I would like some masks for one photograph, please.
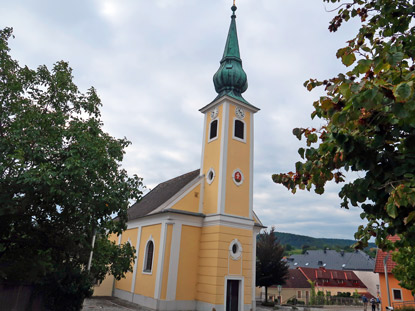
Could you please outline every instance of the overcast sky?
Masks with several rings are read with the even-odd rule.
[[[143,177],[147,188],[153,188],[159,183],[200,167],[203,116],[198,110],[216,97],[212,79],[223,53],[230,20],[232,0],[35,0],[0,0],[0,27],[10,26],[14,28],[15,39],[11,40],[12,56],[22,64],[34,68],[45,63],[49,68],[58,60],[68,61],[73,70],[75,82],[84,93],[91,85],[96,88],[103,102],[102,115],[105,131],[118,138],[126,137],[133,143],[128,149],[123,163],[128,172]],[[294,196],[282,186],[272,183],[271,174],[294,170],[294,165],[300,158],[296,150],[303,145],[292,134],[292,128],[323,125],[318,121],[311,121],[312,103],[322,94],[320,90],[309,92],[302,85],[309,78],[329,78],[346,69],[335,56],[336,51],[355,35],[356,25],[346,25],[334,35],[327,30],[334,6],[323,4],[323,0],[237,0],[237,27],[243,67],[248,76],[249,89],[243,94],[245,99],[261,110],[255,115],[254,210],[266,226],[276,225],[277,231],[327,238],[351,238],[361,221],[359,209],[344,210],[340,208],[337,185],[329,185],[324,195],[300,191]]]

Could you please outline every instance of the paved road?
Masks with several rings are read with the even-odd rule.
[[[141,311],[150,311],[149,309],[143,308],[135,304],[113,297],[93,297],[93,298],[85,300],[84,305],[82,311]],[[314,311],[363,311],[363,307],[347,306],[324,306],[324,308],[310,308],[305,310]],[[256,311],[273,311],[273,309],[271,308],[261,306],[257,306]],[[292,307],[281,307],[280,311],[281,310],[292,310]],[[303,311],[303,307],[299,307],[298,310]]]
[[[85,299],[82,311],[98,311],[96,310],[105,311],[148,311],[148,309],[143,308],[135,304],[113,297],[94,297],[89,299]]]

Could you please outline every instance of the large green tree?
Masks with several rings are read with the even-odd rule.
[[[119,246],[108,240],[109,234],[119,234],[126,226],[126,213],[130,199],[139,199],[142,182],[137,176],[129,177],[121,165],[125,148],[130,143],[125,139],[115,139],[103,131],[99,110],[101,102],[94,88],[90,88],[85,94],[80,92],[73,81],[72,70],[65,61],[57,62],[50,71],[45,65],[34,70],[21,66],[11,57],[8,42],[13,33],[11,28],[0,30],[0,281],[32,284],[41,292],[51,310],[78,310],[85,296],[91,295],[91,284],[103,279],[107,272],[113,273],[118,279],[131,269],[131,264],[134,258],[134,249],[128,244]],[[95,233],[97,238],[94,258],[91,269],[87,271],[92,239]]]
[[[257,259],[256,262],[256,286],[265,287],[265,301],[268,302],[268,287],[274,285],[284,285],[288,275],[288,266],[285,261],[282,260],[285,249],[279,242],[277,237],[275,234],[275,229],[273,226],[268,232],[264,231],[258,236],[256,250]]]
[[[359,227],[355,236],[358,240],[358,246],[367,246],[367,241],[372,237],[376,237],[376,242],[379,247],[386,249],[391,247],[386,239],[388,235],[400,234],[401,240],[395,245],[398,249],[406,245],[415,246],[415,84],[414,60],[415,54],[415,29],[414,25],[415,5],[412,0],[322,0],[336,5],[337,14],[330,23],[329,30],[335,33],[342,24],[350,19],[359,19],[360,27],[355,37],[348,41],[346,46],[337,50],[337,56],[347,68],[344,72],[335,77],[323,80],[311,79],[305,82],[305,86],[310,91],[317,87],[323,87],[326,94],[315,101],[312,116],[322,119],[325,124],[320,128],[295,128],[292,133],[299,139],[305,138],[307,147],[298,149],[303,160],[296,163],[294,172],[273,175],[274,182],[282,184],[293,192],[297,189],[313,189],[317,194],[322,194],[327,181],[345,182],[348,171],[359,172],[358,177],[344,184],[339,194],[342,201],[341,206],[346,209],[350,206],[360,206],[363,210],[360,217],[367,220],[367,225]]]

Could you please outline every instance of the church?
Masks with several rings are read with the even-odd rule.
[[[253,210],[253,167],[254,115],[259,109],[247,102],[241,95],[248,87],[246,74],[242,68],[236,26],[236,6],[232,5],[231,21],[223,56],[219,68],[213,78],[215,89],[218,94],[213,101],[199,110],[204,116],[203,138],[200,168],[159,184],[128,210],[128,228],[118,238],[118,243],[131,243],[137,251],[133,272],[127,274],[125,278],[113,283],[112,295],[154,310],[246,311],[255,310],[256,237],[263,226]]]

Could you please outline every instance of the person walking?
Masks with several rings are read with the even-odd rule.
[[[364,295],[363,294],[362,299],[364,309],[362,310],[367,311],[368,300],[366,296]]]
[[[376,307],[377,311],[380,311],[380,306],[381,302],[379,296],[377,296],[376,301]]]
[[[370,301],[372,309],[372,311],[376,311],[376,300],[373,298],[371,298]]]

